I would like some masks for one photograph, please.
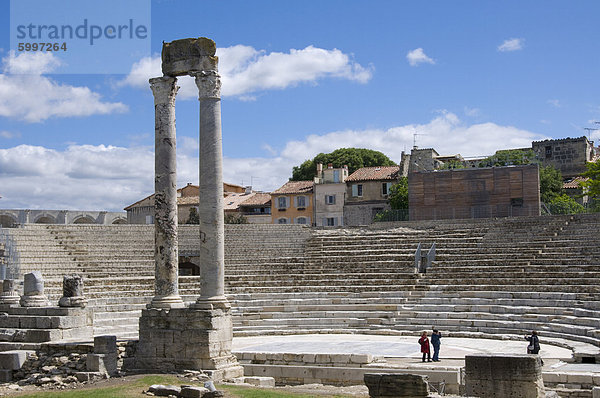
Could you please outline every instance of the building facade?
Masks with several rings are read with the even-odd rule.
[[[274,224],[295,224],[312,225],[313,221],[313,181],[288,181],[286,184],[271,193],[271,222]]]
[[[584,136],[577,138],[569,138],[538,141],[532,142],[532,148],[538,161],[544,166],[550,165],[561,171],[563,178],[573,178],[585,172],[587,162],[591,162],[595,155],[594,142],[587,139],[588,138]]]
[[[461,169],[427,172],[420,172],[410,173],[408,178],[409,196],[409,214],[410,220],[481,218],[517,216],[535,216],[540,215],[540,195],[539,168],[537,164],[531,164],[520,166],[495,167],[476,169]]]
[[[328,164],[325,170],[322,164],[317,164],[317,175],[314,181],[314,224],[317,226],[344,226],[343,216],[346,188],[345,182],[348,176],[348,167],[338,168],[333,168],[333,164]]]
[[[255,224],[270,224],[272,220],[271,213],[271,195],[268,193],[255,193],[254,195],[243,202],[239,206],[239,211],[248,221],[248,223]]]
[[[378,212],[391,209],[388,199],[391,186],[396,183],[401,176],[399,166],[383,166],[379,167],[366,167],[357,170],[346,179],[346,190],[345,201],[343,210],[344,216],[344,225],[351,226],[367,225],[372,223],[374,217]]]

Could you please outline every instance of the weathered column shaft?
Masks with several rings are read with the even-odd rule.
[[[222,156],[221,110],[220,103],[220,77],[215,71],[199,72],[194,74],[199,91],[200,111],[200,185],[199,213],[200,223],[200,252],[201,296],[198,300],[224,300],[224,224],[223,201]]]
[[[175,110],[175,97],[178,90],[175,77],[160,77],[149,80],[154,95],[155,111],[155,255],[155,296],[149,306],[151,308],[164,308],[183,307],[183,302],[178,293],[178,252],[177,229],[178,220],[177,213],[176,147]]]

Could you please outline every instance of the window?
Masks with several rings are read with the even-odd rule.
[[[329,205],[335,204],[336,203],[335,198],[336,200],[336,196],[334,195],[325,195],[325,203]]]
[[[363,188],[362,184],[353,184],[352,187],[352,196],[355,197],[362,197],[363,195]]]
[[[382,183],[382,194],[383,196],[387,196],[389,194],[392,183],[390,182],[385,182],[387,183]]]
[[[149,215],[147,215],[146,218],[146,224],[154,224],[154,221],[153,216]]]
[[[278,197],[278,207],[281,211],[281,209],[285,209],[288,207],[287,204],[287,197]]]
[[[307,219],[304,217],[298,217],[296,221],[297,224],[307,224]]]
[[[287,224],[287,219],[285,218],[279,218],[278,220],[278,224]]]
[[[296,199],[296,207],[299,208],[305,208],[306,206],[306,197],[304,196],[297,196]]]
[[[336,224],[336,218],[332,217],[328,217],[327,219],[326,217],[326,225],[329,226],[335,226]]]
[[[545,157],[547,158],[551,158],[552,156],[552,146],[546,146],[545,149]]]

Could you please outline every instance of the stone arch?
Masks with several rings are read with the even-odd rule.
[[[113,220],[111,224],[116,225],[128,224],[127,219],[121,217],[117,217],[117,218]]]
[[[56,219],[55,218],[51,216],[46,214],[42,214],[35,219],[34,223],[39,224],[54,224],[56,223]]]
[[[185,257],[181,256],[179,260],[178,268],[180,276],[200,276],[200,266],[192,262],[189,257]]]
[[[73,220],[73,224],[94,224],[96,223],[95,219],[90,216],[86,215],[87,216],[80,216],[76,218]]]
[[[9,214],[0,214],[0,227],[8,228],[9,227],[15,227],[18,223],[18,219],[13,216]]]

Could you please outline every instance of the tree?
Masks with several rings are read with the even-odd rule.
[[[318,154],[311,160],[307,160],[300,165],[293,168],[291,181],[301,181],[312,180],[316,174],[316,166],[319,162],[326,166],[327,164],[332,163],[334,168],[340,168],[347,164],[350,174],[362,167],[383,166],[392,166],[396,164],[385,155],[378,151],[361,148],[341,148],[327,154],[323,153]]]
[[[584,194],[589,196],[596,205],[597,208],[600,201],[600,159],[595,162],[587,162],[587,171],[582,174],[583,177],[587,177],[589,179],[581,183],[580,186],[582,186],[584,190]]]
[[[244,215],[237,213],[226,213],[224,216],[224,223],[227,224],[247,224],[249,223],[247,219]]]
[[[195,207],[191,207],[193,208],[190,208],[188,219],[186,222],[186,224],[199,224],[199,216],[197,211]]]
[[[554,197],[549,203],[549,209],[552,214],[576,214],[585,212],[584,206],[578,203],[571,197],[565,194],[563,194]]]
[[[479,163],[479,167],[491,167],[495,166],[518,165],[523,165],[533,163],[535,162],[535,154],[532,149],[523,150],[519,149],[513,149],[511,150],[499,150],[493,155],[489,157],[484,159]]]
[[[549,165],[549,166],[539,168],[540,188],[540,197],[542,202],[548,204],[555,198],[563,193],[563,181],[562,176],[560,171]]]
[[[444,170],[461,169],[465,168],[464,164],[460,161],[454,159],[444,163],[440,168],[440,170]]]
[[[408,181],[407,177],[401,177],[398,183],[391,186],[389,196],[389,201],[392,209],[408,209],[409,205],[408,200]]]

